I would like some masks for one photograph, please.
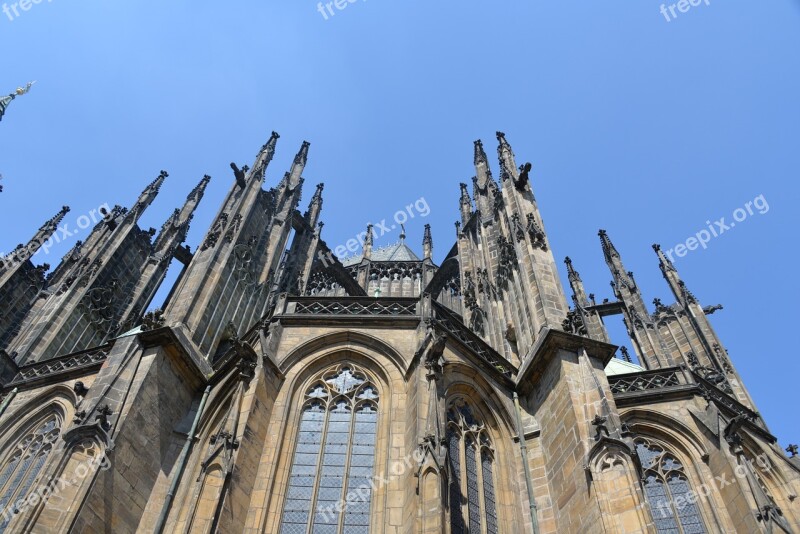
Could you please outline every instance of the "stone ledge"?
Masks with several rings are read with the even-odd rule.
[[[520,368],[516,381],[517,387],[522,393],[526,393],[537,379],[544,367],[559,350],[567,350],[577,353],[582,347],[586,350],[589,356],[600,360],[605,367],[613,357],[618,347],[610,344],[556,330],[546,326],[541,331],[536,342],[524,359]]]

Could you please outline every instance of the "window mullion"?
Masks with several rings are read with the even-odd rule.
[[[329,399],[325,406],[325,415],[322,432],[321,431],[319,451],[314,479],[314,483],[312,487],[312,493],[310,502],[308,523],[307,524],[307,533],[311,534],[313,527],[316,511],[316,506],[322,472],[322,464],[324,456],[325,443],[327,438],[328,428],[330,420],[331,400]]]
[[[477,438],[474,444],[476,451],[476,481],[478,490],[479,502],[482,517],[486,518],[486,509],[487,511],[485,500],[485,485],[483,479],[483,462],[481,446]],[[483,521],[481,524],[481,534],[488,534],[488,521]]]
[[[337,532],[344,532],[344,527],[345,517],[347,510],[347,502],[346,497],[348,489],[350,465],[352,460],[353,442],[353,435],[355,426],[356,414],[356,409],[354,405],[351,405],[350,416],[350,426],[346,451],[345,465],[340,502],[344,503],[339,519]]]
[[[462,519],[464,526],[464,531],[471,534],[471,527],[469,519],[468,481],[466,454],[466,434],[462,429],[459,446],[460,450],[460,482],[459,480]]]

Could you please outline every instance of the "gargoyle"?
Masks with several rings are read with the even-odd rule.
[[[529,174],[532,168],[532,164],[528,162],[523,165],[519,166],[519,179],[514,181],[515,188],[520,191],[524,191],[526,185],[529,181]]]
[[[246,167],[239,169],[237,165],[233,161],[230,165],[234,173],[237,185],[241,188],[244,189],[246,185],[245,176],[247,169]]]

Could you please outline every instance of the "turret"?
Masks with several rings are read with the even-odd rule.
[[[626,270],[619,253],[604,229],[598,233],[606,262],[613,277],[612,285],[615,295],[622,305],[626,324],[638,350],[640,358],[647,368],[654,369],[673,366],[676,362],[657,329],[644,302],[632,273]]]

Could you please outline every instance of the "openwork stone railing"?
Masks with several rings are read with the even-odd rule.
[[[286,315],[328,315],[351,316],[418,316],[417,307],[419,300],[414,298],[377,299],[365,297],[345,297],[323,298],[291,297],[287,300]]]
[[[437,302],[433,302],[434,317],[437,323],[452,336],[457,339],[474,353],[490,365],[509,378],[516,374],[517,370],[511,363],[494,350],[478,336],[471,331],[444,306]]]
[[[678,368],[669,368],[637,373],[611,376],[608,378],[612,393],[616,395],[624,393],[639,392],[650,390],[657,390],[686,384],[683,372]]]
[[[49,360],[39,363],[28,365],[21,368],[9,386],[15,386],[21,383],[47,377],[51,375],[73,371],[91,367],[102,363],[106,358],[110,349],[111,345],[101,347]]]

